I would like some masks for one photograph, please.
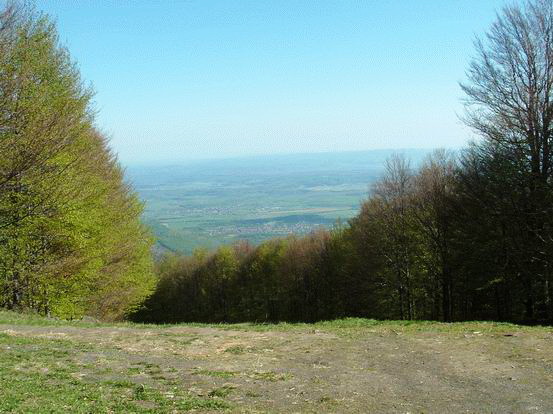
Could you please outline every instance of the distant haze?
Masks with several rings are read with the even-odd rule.
[[[356,215],[362,202],[367,198],[371,184],[382,174],[386,158],[396,151],[385,150],[371,151],[239,157],[217,160],[190,161],[173,164],[168,163],[132,164],[127,170],[127,178],[145,202],[144,220],[152,229],[158,240],[157,248],[161,251],[170,250],[191,253],[195,248],[202,247],[212,248],[244,239],[256,244],[268,239],[293,234],[305,234],[319,227],[331,228],[338,220],[343,222]],[[427,154],[426,150],[405,150],[398,151],[411,160],[415,168]]]
[[[462,80],[473,51],[474,34],[483,34],[493,20],[495,12],[506,2],[497,0],[339,1],[177,1],[155,2],[76,1],[42,0],[36,5],[57,20],[61,39],[78,62],[85,80],[95,85],[99,127],[112,137],[112,146],[125,164],[261,154],[364,150],[388,148],[462,147],[472,135],[457,119],[462,110],[458,82]]]

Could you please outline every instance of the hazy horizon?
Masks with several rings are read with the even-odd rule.
[[[320,228],[332,228],[337,221],[344,222],[358,214],[361,203],[369,196],[370,187],[383,172],[385,160],[396,150],[371,150],[300,154],[287,154],[189,161],[175,164],[167,163],[126,166],[126,177],[145,205],[143,218],[157,238],[157,251],[176,251],[191,253],[198,247],[212,248],[239,240],[247,240],[254,245],[274,237],[280,237],[291,234],[305,234]],[[417,168],[429,151],[420,149],[406,149],[399,151],[411,160],[412,168]]]
[[[262,153],[252,154],[228,155],[224,154],[202,157],[192,158],[170,158],[158,160],[140,160],[136,161],[132,160],[122,163],[124,167],[134,168],[147,167],[156,167],[163,166],[167,167],[174,166],[180,166],[197,165],[205,163],[233,161],[241,161],[269,159],[288,159],[292,157],[322,157],[327,156],[331,158],[343,155],[356,155],[382,153],[389,154],[405,154],[408,159],[416,152],[427,154],[436,149],[441,149],[445,147],[419,147],[415,148],[380,148],[364,150],[350,150],[298,152]],[[457,151],[463,148],[460,147],[451,147],[446,150]]]
[[[130,3],[109,1],[73,2],[42,0],[37,6],[56,20],[62,44],[66,45],[77,62],[85,82],[94,84],[98,127],[111,137],[111,145],[124,165],[260,155],[412,148],[461,148],[472,136],[459,120],[462,93],[458,85],[473,54],[473,36],[485,30],[505,1],[456,0],[445,2],[439,0],[374,2],[286,1],[279,2],[171,1],[163,3],[140,1]]]

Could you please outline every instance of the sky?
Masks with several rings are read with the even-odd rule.
[[[462,93],[459,84],[474,53],[473,41],[476,35],[484,34],[505,2],[497,0],[368,0],[364,1],[286,0],[259,1],[165,0],[37,0],[36,6],[56,20],[61,40],[78,64],[83,78],[94,86],[98,127],[110,137],[112,147],[124,165],[264,154],[299,153],[405,148],[460,148],[475,136],[458,119],[463,112]]]

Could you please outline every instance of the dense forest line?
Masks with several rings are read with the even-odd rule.
[[[221,248],[214,252],[199,250],[192,256],[167,255],[157,265],[160,280],[155,293],[132,319],[151,322],[170,322],[313,321],[350,316],[391,319],[429,319],[449,321],[478,319],[551,323],[553,314],[550,265],[552,256],[544,253],[549,247],[541,229],[551,229],[551,215],[544,212],[550,223],[543,223],[536,238],[535,213],[523,213],[517,206],[528,202],[526,189],[513,187],[524,177],[513,172],[512,180],[504,181],[507,167],[502,154],[488,153],[490,147],[476,145],[458,157],[445,151],[435,151],[416,172],[409,168],[409,162],[399,155],[388,162],[386,173],[375,185],[371,197],[362,205],[361,212],[346,225],[328,231],[322,229],[307,236],[271,240],[256,247],[244,242]]]
[[[72,318],[87,314],[106,319],[121,318],[149,294],[155,283],[150,252],[152,239],[148,231],[140,222],[141,204],[134,193],[124,181],[122,170],[108,147],[106,138],[95,126],[95,112],[91,101],[92,90],[84,84],[66,49],[60,45],[55,26],[47,17],[37,12],[28,3],[14,3],[7,5],[0,13],[0,307],[18,310],[28,309],[49,315]]]
[[[377,182],[357,217],[344,226],[329,232],[321,230],[308,236],[273,240],[254,248],[244,243],[222,248],[212,253],[200,251],[190,257],[167,256],[157,266],[160,280],[155,292],[132,318],[141,321],[167,322],[190,321],[219,322],[258,321],[312,321],[349,316],[398,319],[430,319],[447,321],[481,319],[535,323],[553,323],[553,14],[553,3],[548,0],[539,0],[520,6],[505,7],[485,37],[476,42],[477,53],[468,70],[466,83],[461,85],[466,95],[467,112],[464,120],[480,137],[465,150],[454,154],[438,150],[419,168],[413,171],[408,161],[398,156],[389,160],[384,176]]]

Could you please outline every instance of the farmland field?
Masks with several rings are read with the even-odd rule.
[[[357,213],[361,202],[367,197],[370,185],[382,172],[385,159],[393,153],[388,150],[377,151],[338,153],[304,154],[240,158],[145,166],[128,166],[127,177],[146,204],[144,219],[156,235],[159,248],[190,253],[194,248],[201,247],[213,248],[221,244],[245,239],[255,244],[265,239],[292,234],[305,234],[320,226],[331,228],[338,220],[346,221]],[[415,165],[426,154],[426,150],[404,150],[405,155],[412,158]]]
[[[551,328],[485,322],[455,323],[378,321],[362,319],[349,319],[308,324],[251,325],[174,325],[104,324],[91,321],[68,322],[0,311],[0,413],[175,413],[186,412],[283,413],[553,413],[553,333]]]

